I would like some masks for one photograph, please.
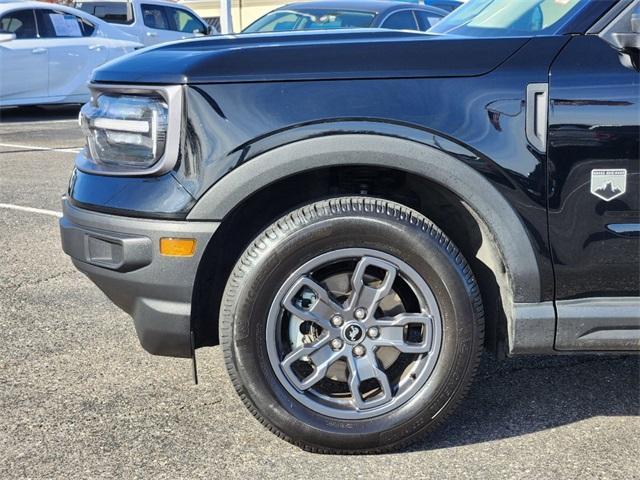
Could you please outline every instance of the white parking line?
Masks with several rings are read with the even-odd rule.
[[[79,119],[76,118],[72,119],[67,119],[51,120],[43,119],[39,120],[29,121],[20,122],[18,123],[21,125],[31,125],[43,123],[49,124],[66,123],[73,123],[78,124],[78,120]],[[11,125],[11,123],[7,123],[4,125]],[[15,122],[14,125],[18,122]],[[1,121],[0,125],[2,125]]]
[[[78,153],[81,149],[52,148],[46,147],[26,145],[11,144],[5,143],[0,143],[0,147],[13,148],[25,150],[31,150],[50,151],[64,153]]]
[[[0,203],[0,208],[8,209],[27,212],[47,215],[54,216],[58,218],[62,218],[62,213],[57,211],[28,207],[10,204]]]
[[[20,126],[27,125],[36,125],[45,123],[48,124],[69,123],[73,123],[78,124],[78,118],[71,119],[67,119],[49,120],[45,118],[36,120],[12,120],[2,121],[2,113],[0,110],[0,127],[10,127],[18,125]]]

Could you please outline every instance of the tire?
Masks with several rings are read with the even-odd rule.
[[[264,426],[284,440],[311,452],[360,454],[386,452],[406,446],[430,432],[450,414],[467,392],[479,362],[483,342],[484,320],[479,289],[468,264],[456,247],[436,225],[414,210],[389,201],[367,197],[343,197],[313,203],[287,214],[258,236],[239,259],[225,288],[219,325],[225,363],[233,385],[247,408]]]

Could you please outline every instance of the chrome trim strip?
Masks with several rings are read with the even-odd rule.
[[[176,165],[179,155],[183,108],[184,87],[180,85],[163,86],[153,85],[135,85],[101,84],[92,83],[88,85],[92,94],[91,103],[104,93],[137,94],[143,95],[152,93],[159,94],[166,102],[168,106],[167,134],[164,154],[158,161],[148,168],[134,168],[125,166],[109,165],[100,165],[87,158],[86,148],[76,155],[75,163],[78,170],[86,173],[110,176],[156,176],[164,174],[172,170]]]
[[[640,223],[623,223],[619,224],[609,224],[605,227],[610,231],[614,233],[626,236],[640,236]]]

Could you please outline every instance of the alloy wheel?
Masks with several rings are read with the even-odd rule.
[[[396,257],[377,250],[362,248],[350,248],[325,253],[307,262],[290,275],[276,294],[269,312],[266,329],[267,349],[271,365],[278,379],[289,393],[305,406],[318,413],[340,419],[362,419],[384,414],[409,401],[427,382],[437,362],[442,340],[443,329],[438,305],[429,286],[412,267]]]

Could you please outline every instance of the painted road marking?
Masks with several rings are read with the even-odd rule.
[[[0,208],[2,208],[33,213],[48,215],[53,216],[60,218],[63,216],[61,212],[51,210],[28,207],[18,205],[10,204],[0,203]]]
[[[43,123],[51,124],[64,123],[73,123],[78,124],[78,118],[69,119],[65,119],[49,120],[45,118],[37,120],[21,120],[15,121],[11,119],[2,122],[0,115],[0,127],[7,127],[29,125],[37,125]]]
[[[0,143],[0,147],[13,148],[25,150],[31,150],[50,151],[64,153],[74,153],[74,154],[78,153],[81,149],[54,148],[37,146],[23,145],[3,143]]]

